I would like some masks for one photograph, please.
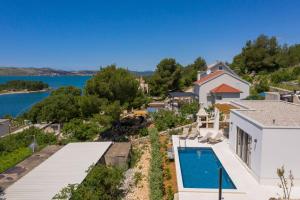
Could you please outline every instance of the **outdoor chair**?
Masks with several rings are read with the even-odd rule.
[[[208,140],[213,134],[210,132],[209,131],[206,135],[201,138],[198,139],[198,142],[203,143],[208,142]]]
[[[196,137],[199,137],[199,133],[196,128],[192,128],[192,130],[188,137],[188,139],[194,140]]]
[[[215,137],[211,138],[208,139],[208,143],[211,144],[215,144],[223,141],[224,137],[223,139],[223,135],[222,132],[218,132],[218,133]]]
[[[179,139],[187,139],[187,138],[189,135],[189,128],[183,128],[183,132],[180,136],[179,134]]]

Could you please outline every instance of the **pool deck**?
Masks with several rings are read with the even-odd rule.
[[[182,181],[180,165],[179,161],[179,157],[177,149],[179,146],[184,147],[186,144],[186,147],[210,147],[212,148],[230,177],[237,188],[238,189],[223,189],[223,200],[268,200],[272,197],[278,197],[282,193],[280,188],[277,186],[270,186],[260,185],[251,173],[250,169],[248,169],[242,161],[233,153],[229,147],[228,140],[225,139],[223,142],[213,145],[206,143],[199,143],[197,139],[192,140],[188,139],[179,141],[179,137],[176,135],[172,136],[175,158],[175,162],[177,178],[178,188],[178,194],[179,200],[214,200],[218,199],[218,189],[206,189],[184,188]],[[293,187],[292,192],[292,197],[299,199],[300,195],[300,187]]]

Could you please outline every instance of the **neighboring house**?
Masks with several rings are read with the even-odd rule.
[[[208,66],[207,65],[207,70],[205,71],[201,71],[198,75],[198,81],[201,77],[202,78],[209,74],[219,70],[222,70],[232,74],[236,76],[238,76],[229,66],[222,62],[219,61],[215,63]]]
[[[148,83],[146,83],[142,76],[138,79],[136,79],[139,83],[139,88],[143,93],[148,94],[149,92],[149,87]]]
[[[0,137],[1,137],[9,133],[10,133],[10,125],[11,127],[10,123],[10,120],[8,119],[0,119]]]
[[[205,74],[198,72],[198,78],[194,86],[194,92],[199,98],[199,103],[207,107],[216,103],[226,103],[232,100],[236,100],[243,99],[249,96],[250,84],[246,81],[242,79],[237,75],[226,65],[215,65],[211,66]]]
[[[179,108],[181,103],[191,103],[197,100],[198,96],[191,92],[170,92],[168,95],[168,107],[172,110],[177,109]]]
[[[263,185],[276,185],[280,182],[277,175],[277,169],[284,166],[287,174],[290,169],[294,177],[294,182],[296,185],[300,185],[300,155],[299,157],[300,147],[299,143],[300,139],[300,105],[293,104],[288,102],[280,101],[256,100],[243,100],[241,101],[236,101],[231,103],[235,106],[240,108],[238,109],[231,110],[230,117],[229,140],[230,147],[240,160],[249,170],[257,181]]]

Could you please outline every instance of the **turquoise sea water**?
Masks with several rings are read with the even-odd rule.
[[[0,117],[4,115],[9,114],[13,116],[17,116],[28,109],[36,103],[40,101],[49,95],[49,92],[42,92],[40,93],[18,94],[0,95]],[[49,84],[50,87],[54,89],[63,86],[73,86],[83,88],[87,80],[91,78],[90,76],[0,76],[0,83],[6,82],[10,80],[35,80],[42,81]]]

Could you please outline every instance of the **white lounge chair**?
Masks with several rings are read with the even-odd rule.
[[[223,138],[223,133],[222,132],[218,132],[218,134],[214,137],[208,139],[208,143],[211,144],[215,144],[223,141],[224,137]]]
[[[198,142],[204,143],[209,141],[207,140],[214,134],[212,132],[208,132],[206,135],[201,138],[198,139]]]
[[[187,138],[189,134],[189,128],[183,128],[183,132],[180,136],[179,134],[179,139],[187,139]]]
[[[196,137],[199,137],[199,133],[197,129],[196,128],[192,128],[191,132],[188,137],[188,139],[194,140]]]

